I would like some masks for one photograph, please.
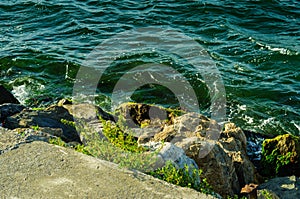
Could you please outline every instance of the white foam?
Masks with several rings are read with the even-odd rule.
[[[293,54],[297,55],[300,53],[296,52],[292,52],[291,50],[285,48],[279,47],[273,47],[269,45],[261,44],[263,43],[255,42],[260,46],[261,46],[262,49],[265,48],[271,51],[275,52],[279,52],[280,54],[287,55],[293,55]]]
[[[253,118],[249,116],[245,115],[245,119],[248,124],[252,124],[254,122],[254,118]]]
[[[16,97],[21,104],[25,104],[27,99],[29,99],[31,95],[32,97],[33,92],[37,91],[37,90],[41,91],[45,89],[45,86],[42,84],[35,83],[34,89],[30,88],[32,87],[25,84],[23,84],[19,86],[13,86],[12,94]]]
[[[245,111],[247,108],[247,106],[245,105],[237,105],[237,109],[240,111],[241,109],[241,111]]]
[[[16,97],[21,104],[25,104],[26,99],[29,97],[29,93],[30,93],[26,87],[26,86],[24,83],[23,85],[17,86],[13,86],[12,94]]]

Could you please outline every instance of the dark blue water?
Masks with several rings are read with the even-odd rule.
[[[227,102],[227,118],[245,129],[268,134],[277,134],[288,133],[299,135],[300,127],[300,2],[295,0],[285,1],[266,0],[240,1],[155,1],[145,0],[137,1],[123,0],[119,1],[67,0],[55,0],[51,1],[41,0],[0,0],[0,83],[11,89],[21,102],[31,106],[41,106],[49,104],[65,96],[71,96],[74,81],[77,72],[90,52],[97,46],[106,40],[122,32],[149,26],[168,27],[177,30],[191,38],[207,50],[219,70],[225,85]],[[198,97],[200,106],[205,113],[210,105],[210,98],[205,85],[201,84],[201,79],[189,65],[177,64],[173,57],[157,53],[141,52],[140,54],[122,56],[114,62],[99,86],[97,102],[105,107],[109,105],[109,97],[114,85],[122,75],[132,67],[144,63],[157,62],[174,67],[184,75],[193,87]],[[132,101],[155,103],[175,108],[178,104],[175,96],[167,89],[158,85],[145,85],[137,90],[132,97]]]

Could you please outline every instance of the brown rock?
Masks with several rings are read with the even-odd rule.
[[[211,140],[204,137],[196,137],[186,138],[181,141],[176,143],[176,145],[184,149],[185,153],[190,157],[195,160],[198,165],[203,171],[203,175],[213,187],[216,192],[223,196],[238,194],[243,186],[250,183],[256,182],[256,171],[253,165],[247,156],[245,143],[245,136],[241,129],[230,123],[225,125],[225,130],[222,132],[219,140]]]
[[[250,199],[257,199],[257,189],[258,185],[251,183],[252,184],[248,184],[244,186],[241,190],[241,194],[245,196]]]
[[[203,170],[203,175],[212,186],[216,192],[225,197],[229,195],[233,196],[240,193],[241,188],[250,183],[257,183],[256,178],[256,171],[254,166],[249,159],[246,152],[246,137],[243,131],[232,123],[229,123],[225,125],[224,131],[223,132],[217,122],[197,113],[187,113],[179,116],[170,118],[169,122],[161,123],[162,130],[154,135],[152,139],[141,134],[140,142],[152,141],[157,142],[169,142],[183,149],[186,155],[194,160],[197,164],[199,168]],[[136,119],[135,125],[140,123],[145,120],[149,120],[149,116],[147,116],[151,106],[147,105],[132,104],[134,105],[123,105],[124,112]],[[133,108],[134,113],[131,113],[128,106]]]

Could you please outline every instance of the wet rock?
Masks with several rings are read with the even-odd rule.
[[[0,105],[0,122],[2,122],[8,117],[13,115],[17,113],[19,113],[24,109],[26,108],[22,105],[18,104],[12,104],[6,103],[8,104],[4,104]]]
[[[9,103],[15,104],[19,104],[19,101],[7,90],[4,86],[0,85],[0,104]]]
[[[25,109],[21,112],[7,118],[4,123],[4,127],[9,129],[22,128],[36,127],[37,128],[42,127],[57,128],[62,129],[63,133],[60,137],[67,142],[75,141],[80,142],[79,136],[76,130],[73,126],[61,123],[62,119],[70,121],[73,121],[73,117],[65,108],[57,106],[51,106],[44,110],[37,110],[39,111],[33,110]]]
[[[272,139],[267,139],[263,142],[262,151],[262,156],[260,172],[262,175],[270,177],[275,175],[280,176],[286,176],[293,175],[300,176],[300,138],[289,134],[280,135]]]

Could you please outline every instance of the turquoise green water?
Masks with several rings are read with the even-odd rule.
[[[126,0],[122,1],[64,0],[43,1],[4,0],[0,1],[0,83],[11,89],[21,102],[33,106],[49,104],[65,96],[71,96],[74,79],[79,68],[83,63],[88,54],[98,45],[104,41],[124,31],[149,26],[168,27],[180,31],[204,47],[215,62],[224,82],[227,100],[227,120],[235,122],[244,129],[265,133],[272,133],[276,134],[289,133],[299,135],[300,126],[300,2],[295,0],[283,1],[174,1],[134,1]],[[200,105],[204,113],[208,112],[210,99],[206,88],[201,82],[201,77],[187,65],[182,64],[174,65],[173,57],[152,53],[142,53],[138,55],[126,56],[114,61],[112,69],[108,71],[99,87],[99,95],[98,102],[105,106],[109,106],[109,97],[114,85],[126,70],[141,63],[158,62],[175,67],[187,78],[197,94]],[[167,89],[158,85],[148,85],[137,90],[132,97],[133,101],[156,103],[172,107],[179,106],[175,96]]]

